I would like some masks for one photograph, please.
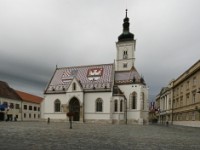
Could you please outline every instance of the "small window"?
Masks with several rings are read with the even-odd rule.
[[[26,113],[24,113],[24,118],[26,118]]]
[[[197,91],[193,92],[192,97],[192,103],[195,103],[196,101],[196,92]]]
[[[29,110],[32,110],[32,106],[29,106]]]
[[[15,108],[18,109],[20,108],[20,105],[19,104],[15,104]]]
[[[34,114],[34,118],[36,118],[36,114]]]
[[[123,63],[123,68],[127,68],[127,63]]]
[[[14,104],[12,103],[11,102],[9,107],[12,109],[14,109]]]
[[[73,83],[73,84],[72,88],[74,92],[76,89],[76,83]]]
[[[37,107],[35,105],[34,107],[34,111],[37,111]]]
[[[8,105],[8,103],[7,102],[3,102],[3,104],[6,108]]]
[[[38,111],[40,111],[40,107],[38,107]]]
[[[29,118],[31,118],[31,113],[29,113]]]
[[[24,110],[27,110],[27,105],[24,105]]]

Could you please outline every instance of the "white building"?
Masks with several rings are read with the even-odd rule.
[[[6,82],[0,81],[0,121],[28,121],[29,120],[33,121],[41,119],[40,115],[41,113],[40,108],[40,104],[43,99],[44,98],[40,97],[27,93],[20,91],[15,90],[10,87],[9,86]]]
[[[56,120],[67,120],[66,112],[74,112],[73,121],[88,122],[97,122],[120,123],[133,123],[142,124],[148,122],[148,89],[143,78],[139,74],[136,69],[134,64],[135,58],[135,50],[136,42],[133,34],[129,32],[129,19],[126,11],[126,16],[124,20],[122,34],[118,37],[118,41],[116,44],[117,52],[116,59],[114,64],[106,64],[83,66],[56,68],[56,69],[44,93],[44,99],[42,103],[42,118],[46,119],[49,118]]]

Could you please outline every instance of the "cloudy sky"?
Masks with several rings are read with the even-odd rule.
[[[57,65],[61,67],[96,64],[113,63],[116,53],[116,47],[115,43],[122,30],[122,25],[125,14],[126,6],[128,9],[128,16],[130,20],[130,30],[134,34],[137,41],[136,48],[136,67],[139,73],[143,75],[149,87],[150,95],[156,95],[162,87],[167,85],[170,80],[177,77],[197,61],[199,60],[200,52],[200,0],[0,0],[0,80],[6,81],[13,88],[42,96],[42,94],[52,75]]]

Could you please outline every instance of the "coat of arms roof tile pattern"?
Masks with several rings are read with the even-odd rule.
[[[69,67],[61,68],[57,68],[45,92],[46,93],[57,93],[66,92],[66,91],[69,87],[71,83],[74,78],[79,82],[83,89],[84,90],[100,90],[104,89],[106,90],[111,89],[112,85],[113,71],[113,64],[105,64],[101,65],[97,65],[83,66]]]

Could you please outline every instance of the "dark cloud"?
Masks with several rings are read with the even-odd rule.
[[[6,81],[17,89],[21,89],[28,92],[41,95],[53,74],[56,64],[60,67],[82,65],[111,63],[114,61],[116,52],[115,42],[122,31],[122,25],[125,14],[125,1],[106,1],[92,0],[84,1],[62,0],[33,0],[29,1],[23,0],[9,0],[11,1],[2,0],[0,3],[0,18],[1,22],[0,27],[0,80]],[[200,53],[199,49],[200,45],[199,41],[200,37],[200,32],[199,28],[200,24],[199,0],[150,0],[134,0],[132,1],[127,1],[128,10],[128,16],[130,19],[130,29],[135,35],[137,41],[136,50],[136,67],[143,76],[150,88],[150,95],[156,95],[162,87],[167,85],[167,83],[181,74],[199,59]]]

